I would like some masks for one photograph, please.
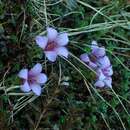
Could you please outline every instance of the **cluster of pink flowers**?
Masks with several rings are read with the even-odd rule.
[[[113,71],[112,66],[108,57],[107,55],[106,57],[106,52],[104,47],[99,47],[96,41],[92,41],[91,49],[92,49],[91,53],[89,54],[85,53],[80,56],[80,59],[84,62],[90,67],[94,70],[96,71],[96,81],[94,85],[97,87],[107,87],[111,88],[112,86],[112,80],[111,76],[113,75]]]
[[[91,46],[92,52],[89,54],[86,53],[81,55],[80,58],[80,59],[93,69],[96,71],[97,77],[95,85],[97,87],[112,87],[112,79],[111,77],[113,73],[112,66],[109,59],[106,55],[105,49],[104,47],[100,47],[98,46],[96,41],[93,41]],[[62,56],[66,58],[68,58],[69,52],[65,45],[67,45],[69,41],[68,34],[66,33],[58,33],[55,29],[51,28],[47,28],[47,36],[36,36],[36,44],[41,48],[42,48],[45,54],[45,55],[49,61],[54,62],[56,61],[57,56]],[[32,90],[35,94],[39,96],[41,93],[41,86],[45,84],[47,82],[47,78],[46,74],[42,73],[42,65],[39,63],[38,63],[30,70],[26,69],[22,69],[19,73],[18,75],[22,80],[21,90],[24,92],[29,92]]]

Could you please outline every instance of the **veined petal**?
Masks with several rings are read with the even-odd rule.
[[[103,73],[101,69],[97,69],[96,73],[97,71],[97,76],[98,80],[99,80],[103,81],[106,77]]]
[[[45,54],[49,61],[54,62],[56,61],[57,54],[56,51],[45,51]]]
[[[29,74],[34,76],[40,74],[42,70],[42,65],[39,63],[37,63],[29,72]]]
[[[27,81],[26,80],[22,86],[21,84],[21,89],[23,92],[27,92],[31,91],[31,89]]]
[[[106,56],[103,57],[98,59],[98,62],[101,69],[103,69],[110,66],[110,61],[108,57]]]
[[[64,46],[68,44],[69,40],[68,35],[67,33],[62,33],[58,35],[56,39],[56,43],[60,46]]]
[[[83,53],[85,54],[80,55],[80,59],[84,62],[86,63],[90,62],[90,61],[89,57],[87,53]]]
[[[47,77],[44,73],[40,73],[36,78],[37,79],[37,83],[42,84],[46,83],[47,81]]]
[[[48,42],[48,38],[44,36],[36,36],[35,40],[36,40],[37,45],[43,49],[45,49],[46,46]]]
[[[23,79],[28,79],[28,69],[23,69],[19,72],[18,76]]]
[[[103,81],[100,80],[96,81],[97,82],[93,85],[96,87],[101,87],[101,88],[105,86],[103,85],[105,85]]]
[[[41,86],[38,84],[31,84],[30,86],[33,92],[38,96],[42,95],[41,94]]]
[[[54,41],[56,38],[58,34],[56,30],[50,27],[48,27],[47,30],[47,35],[49,42]]]
[[[101,48],[94,49],[92,50],[92,54],[98,58],[101,57],[105,56],[106,52],[105,53],[105,48],[103,47],[99,47]]]
[[[104,81],[106,87],[112,88],[112,78],[111,77],[107,77]]]
[[[68,58],[69,52],[66,47],[60,47],[56,49],[57,55],[63,56],[67,58]]]
[[[104,69],[103,70],[104,75],[108,76],[112,76],[113,75],[113,71],[112,66],[110,66]]]
[[[96,69],[97,68],[97,64],[94,63],[90,61],[88,65],[93,69]]]

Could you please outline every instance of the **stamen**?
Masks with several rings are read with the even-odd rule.
[[[48,43],[45,49],[45,51],[53,51],[56,47],[57,46],[55,42],[52,42]]]

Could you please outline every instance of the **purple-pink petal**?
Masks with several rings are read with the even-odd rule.
[[[90,61],[89,57],[87,53],[83,53],[85,54],[80,55],[80,59],[84,62],[87,63],[91,62]]]
[[[45,84],[43,83],[47,82],[47,77],[44,73],[40,73],[36,78],[37,79],[37,83],[41,84]]]
[[[101,69],[97,69],[96,71],[98,80],[102,80],[103,81],[106,77],[103,73]]]
[[[107,77],[104,81],[106,87],[112,88],[112,78],[111,77]]]
[[[68,44],[69,40],[68,38],[68,34],[66,33],[62,33],[58,35],[55,42],[60,46],[64,46]]]
[[[28,79],[28,69],[23,69],[19,72],[18,76],[23,79]]]
[[[49,42],[51,42],[55,40],[58,34],[58,32],[54,29],[50,27],[48,27],[47,30],[47,35]]]
[[[90,61],[88,65],[89,65],[89,67],[93,68],[91,69],[96,69],[97,68],[97,64],[94,63]]]
[[[52,62],[55,62],[57,57],[57,55],[56,51],[45,51],[45,54],[48,60]]]
[[[103,81],[100,80],[96,81],[97,82],[93,85],[96,87],[100,87],[101,88],[105,86],[103,85],[105,85]]]
[[[46,46],[48,41],[48,38],[44,36],[36,36],[35,40],[36,40],[37,45],[43,49],[45,49]]]
[[[111,65],[110,62],[109,58],[106,56],[103,57],[98,59],[98,62],[101,69],[103,69],[110,66]]]
[[[113,71],[112,66],[108,66],[110,67],[107,67],[104,69],[103,70],[104,75],[108,76],[112,76],[113,75]]]
[[[38,84],[31,84],[30,86],[33,92],[38,96],[42,95],[41,94],[41,86]]]
[[[31,91],[31,89],[27,81],[26,80],[22,86],[21,84],[21,89],[23,92],[27,92]]]
[[[58,47],[56,50],[57,55],[61,56],[65,56],[63,57],[68,58],[69,53],[66,47]]]
[[[92,54],[98,58],[105,56],[106,52],[105,53],[105,48],[103,47],[99,47],[101,48],[94,49],[92,50]]]
[[[39,63],[38,63],[29,71],[29,75],[31,75],[35,76],[41,73],[42,69],[42,65]]]

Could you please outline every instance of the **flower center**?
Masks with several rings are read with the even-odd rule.
[[[97,60],[97,58],[93,55],[89,55],[90,60],[95,63]]]
[[[34,76],[29,75],[28,79],[28,83],[31,84],[35,83],[36,81],[36,77]]]
[[[46,51],[52,51],[56,48],[57,44],[53,41],[54,42],[49,42],[46,47],[45,50]]]

